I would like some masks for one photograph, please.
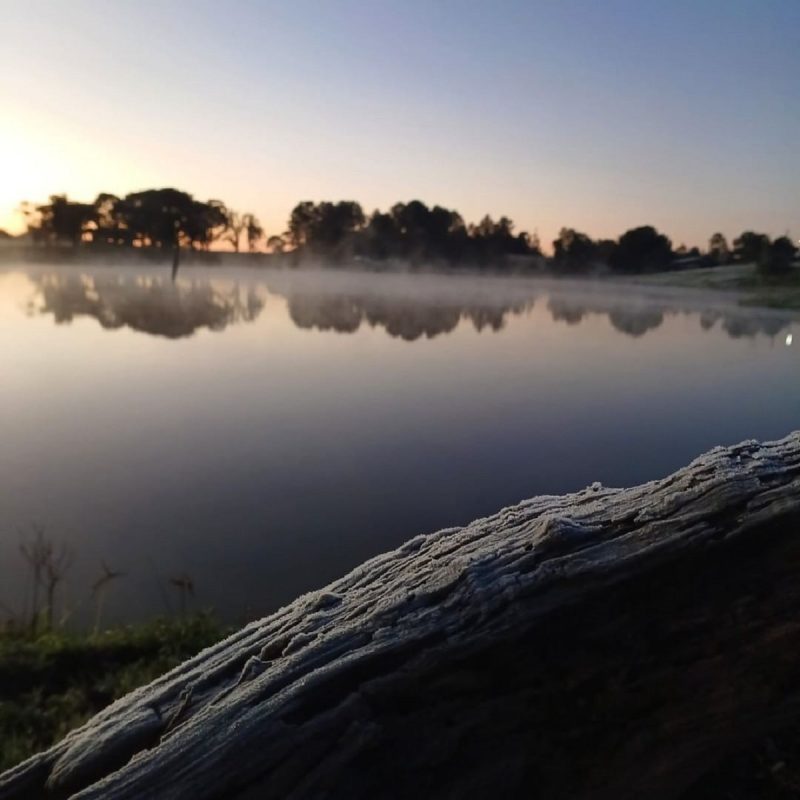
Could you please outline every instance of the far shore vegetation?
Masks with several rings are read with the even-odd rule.
[[[269,235],[254,214],[235,211],[220,200],[197,201],[190,193],[171,188],[143,190],[121,197],[101,192],[93,202],[76,202],[64,194],[52,195],[46,204],[22,203],[20,208],[28,230],[18,238],[0,234],[6,246],[16,243],[42,248],[75,249],[84,255],[94,250],[110,251],[134,250],[151,255],[218,250],[267,254],[279,257],[281,263],[297,266],[307,261],[333,266],[363,262],[379,268],[428,266],[578,276],[607,274],[634,275],[754,263],[756,277],[779,281],[791,273],[799,252],[788,235],[772,239],[767,234],[746,230],[729,242],[721,232],[712,233],[705,249],[674,244],[668,236],[649,225],[634,227],[614,239],[595,240],[574,228],[564,227],[546,257],[537,235],[517,230],[513,221],[504,215],[496,219],[486,215],[478,223],[467,223],[457,211],[415,200],[393,204],[387,211],[366,212],[357,201],[299,202],[291,212],[284,232]]]

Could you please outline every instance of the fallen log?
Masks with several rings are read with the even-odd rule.
[[[714,449],[667,478],[624,490],[594,485],[572,495],[537,497],[468,525],[414,538],[394,552],[373,558],[343,578],[249,626],[103,711],[60,743],[0,777],[0,798],[320,798],[532,796],[546,798],[672,798],[727,753],[800,715],[800,431],[780,441]]]

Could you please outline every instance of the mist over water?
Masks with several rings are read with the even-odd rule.
[[[109,593],[107,621],[150,616],[178,603],[168,579],[190,574],[196,587],[195,604],[214,607],[229,619],[262,614],[416,534],[463,523],[533,495],[574,490],[594,481],[625,486],[662,476],[711,446],[752,438],[776,438],[798,426],[800,357],[797,322],[790,313],[742,308],[729,296],[617,284],[465,276],[374,274],[346,271],[185,268],[173,284],[165,268],[30,265],[6,267],[0,274],[0,342],[3,352],[0,551],[0,602],[19,607],[25,578],[18,552],[20,532],[36,521],[76,552],[64,600],[80,617],[102,561],[128,573]]]

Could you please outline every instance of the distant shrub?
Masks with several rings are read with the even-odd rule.
[[[784,274],[790,270],[796,254],[795,246],[788,237],[783,236],[770,243],[765,243],[762,248],[757,263],[760,272],[768,276]]]

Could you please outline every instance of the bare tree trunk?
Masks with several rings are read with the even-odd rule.
[[[104,711],[61,743],[0,778],[0,797],[159,798],[320,798],[430,797],[673,798],[726,753],[800,713],[800,432],[778,442],[715,449],[666,479],[622,491],[596,485],[573,495],[535,498],[469,525],[414,538],[395,551],[370,560],[344,578],[260,620]]]

